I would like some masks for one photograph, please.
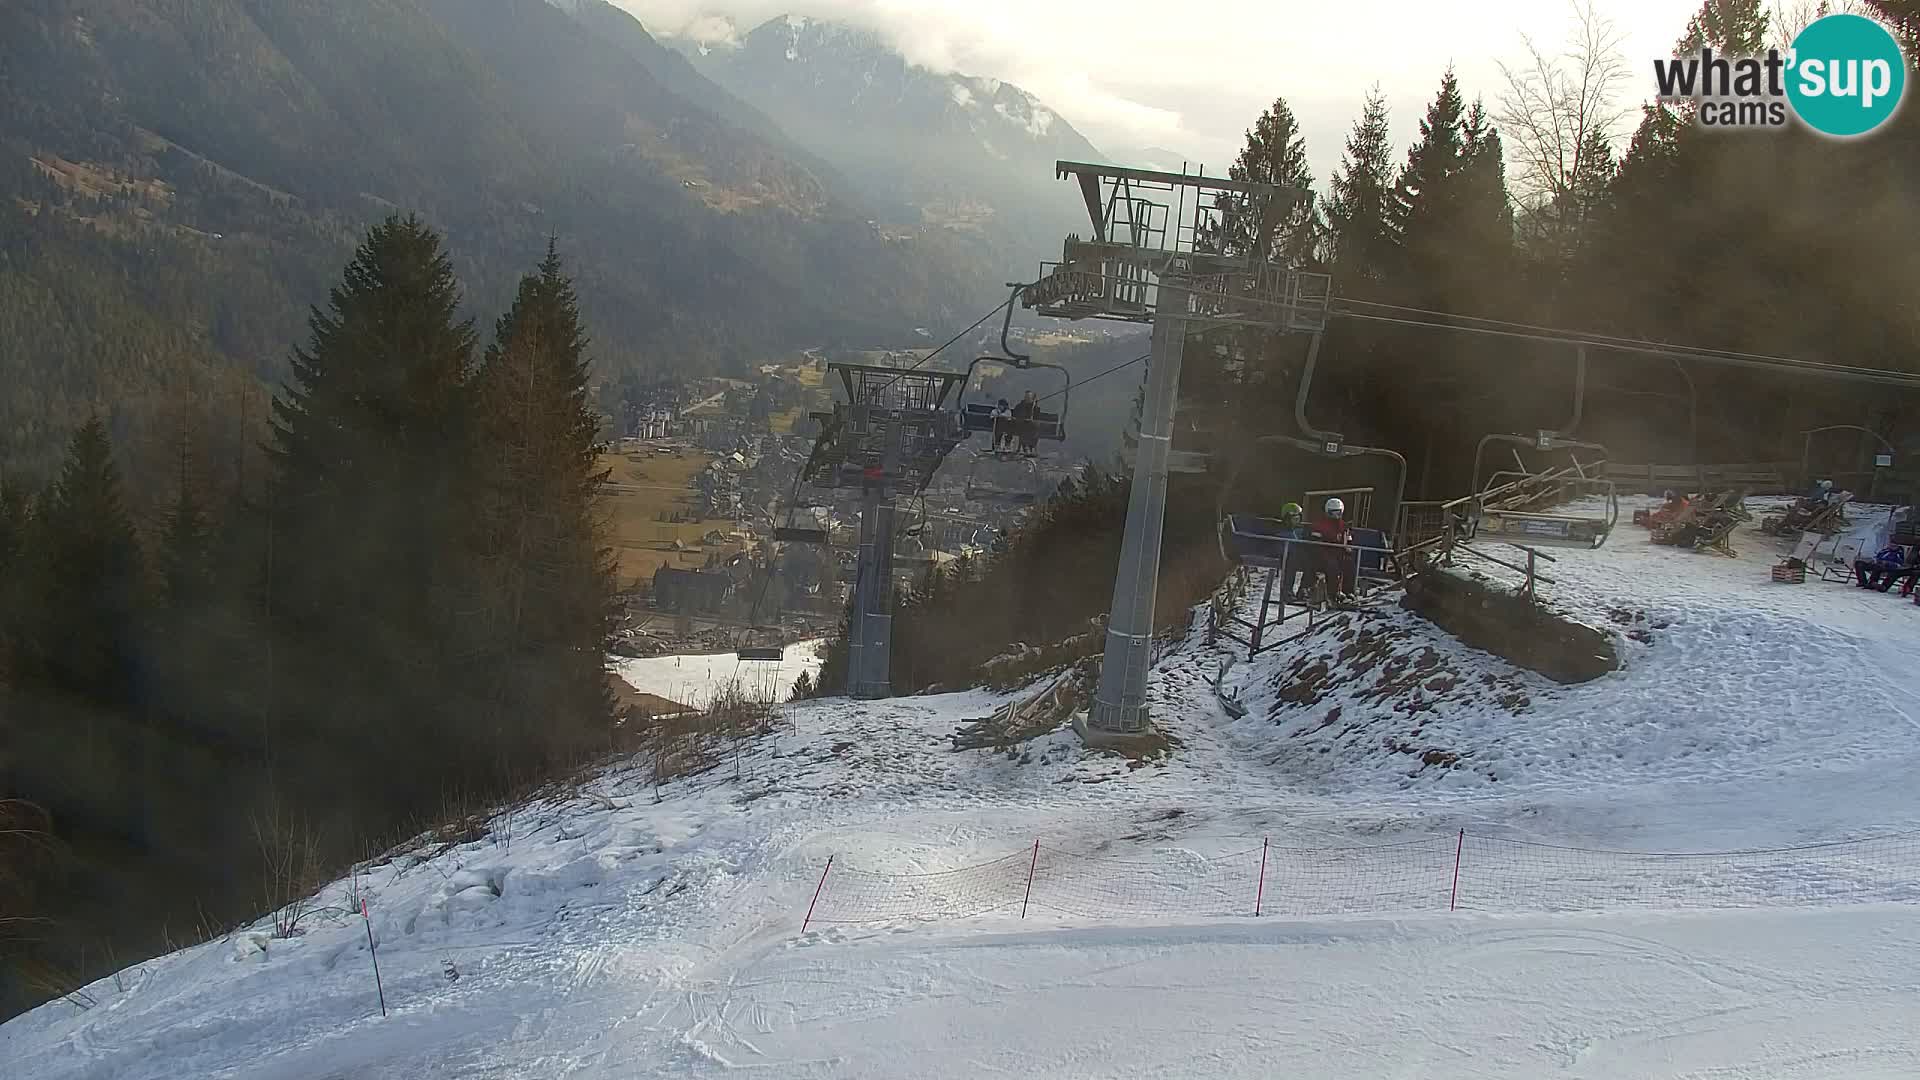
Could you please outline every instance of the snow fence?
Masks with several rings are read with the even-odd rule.
[[[1819,905],[1920,901],[1920,832],[1779,848],[1683,853],[1634,852],[1565,846],[1459,833],[1367,846],[1287,846],[1265,840],[1217,855],[1170,849],[1138,857],[1065,851],[1040,844],[981,863],[933,873],[878,873],[834,862],[825,867],[804,923],[864,923],[963,919],[995,913],[1049,912],[1088,919],[1273,915],[1301,917],[1464,910],[1514,913]]]

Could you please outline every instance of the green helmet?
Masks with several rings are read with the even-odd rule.
[[[1303,509],[1299,504],[1292,502],[1287,502],[1281,509],[1280,515],[1283,520],[1292,519],[1298,519],[1303,517]]]

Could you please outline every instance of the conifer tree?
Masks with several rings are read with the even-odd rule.
[[[48,690],[101,706],[118,707],[132,701],[137,661],[136,638],[142,605],[142,559],[104,422],[95,414],[74,434],[60,475],[42,499],[32,540],[38,557],[30,567],[23,615],[26,659],[33,677]]]
[[[269,591],[275,625],[284,641],[290,687],[276,698],[290,728],[333,752],[382,763],[393,800],[423,799],[432,791],[404,773],[468,749],[456,735],[464,689],[455,676],[459,607],[473,592],[461,552],[461,496],[466,488],[467,373],[475,337],[469,324],[455,320],[461,293],[437,234],[416,218],[395,216],[372,228],[322,309],[312,311],[310,344],[292,356],[293,384],[274,402],[273,454],[277,471],[270,491],[267,542],[274,553]]]
[[[1410,247],[1409,255],[1416,271],[1442,254],[1424,250],[1418,242],[1429,221],[1444,216],[1448,182],[1461,168],[1464,145],[1462,126],[1465,107],[1453,69],[1447,68],[1440,89],[1419,125],[1420,138],[1411,149],[1396,182],[1389,218],[1397,241]]]
[[[1698,52],[1703,46],[1712,47],[1717,54],[1731,56],[1750,56],[1759,54],[1767,45],[1769,17],[1760,0],[1704,0],[1700,8],[1689,21],[1677,46],[1678,53]]]
[[[1327,214],[1333,272],[1342,289],[1382,282],[1388,275],[1395,260],[1394,195],[1389,119],[1386,102],[1377,85],[1368,93],[1363,111],[1349,135],[1340,167],[1330,181]]]
[[[1230,179],[1275,185],[1298,193],[1297,200],[1289,203],[1284,213],[1277,217],[1269,236],[1255,236],[1261,224],[1242,213],[1229,213],[1223,223],[1225,251],[1234,252],[1250,251],[1260,247],[1271,261],[1284,265],[1297,265],[1314,255],[1322,229],[1311,189],[1313,179],[1299,123],[1284,99],[1277,98],[1260,116],[1253,127],[1246,132],[1246,142],[1229,170]]]
[[[598,467],[598,421],[588,390],[589,362],[574,289],[552,244],[537,272],[522,279],[513,307],[501,318],[475,382],[473,531],[486,615],[482,622],[487,638],[480,649],[492,688],[487,704],[497,734],[523,749],[562,757],[602,743],[610,709],[603,670],[613,611],[613,570],[596,522],[597,498],[608,473]],[[538,722],[541,729],[509,732]]]
[[[1421,139],[1412,147],[1395,189],[1394,222],[1403,255],[1404,287],[1418,305],[1471,313],[1502,287],[1513,243],[1511,209],[1505,186],[1499,136],[1479,102],[1467,108],[1451,68],[1420,126]]]
[[[175,500],[167,513],[158,561],[165,606],[175,612],[189,611],[208,601],[213,583],[211,559],[211,525],[190,481],[183,455]]]

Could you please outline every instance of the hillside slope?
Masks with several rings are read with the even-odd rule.
[[[945,325],[993,302],[998,275],[980,283],[936,241],[885,239],[872,228],[861,195],[657,45],[631,17],[606,10],[586,24],[541,0],[348,0],[321,5],[285,0],[52,0],[0,10],[0,251],[56,267],[75,261],[62,230],[35,223],[84,224],[111,243],[87,254],[113,295],[96,307],[131,336],[139,319],[174,325],[194,342],[195,363],[216,357],[271,379],[363,226],[391,211],[416,211],[446,232],[474,310],[489,320],[553,234],[572,263],[598,356],[609,365],[736,366],[780,345],[896,338],[921,325]],[[178,366],[130,381],[93,366],[87,345],[46,334],[27,343],[21,381],[52,397],[59,416],[176,381]],[[71,307],[81,286],[63,277],[37,286]],[[162,265],[172,295],[155,297],[143,277]],[[0,295],[0,310],[30,306],[21,286]],[[0,448],[16,458],[47,453],[38,443]]]
[[[1547,684],[1384,607],[1345,617],[1228,674],[1253,709],[1239,722],[1218,709],[1210,683],[1225,655],[1204,645],[1202,616],[1157,662],[1150,693],[1172,753],[1140,764],[1087,752],[1063,729],[999,750],[954,751],[953,729],[1007,699],[979,691],[872,702],[816,701],[788,706],[781,731],[752,740],[705,772],[653,787],[647,755],[607,769],[582,791],[513,808],[478,833],[410,844],[321,891],[303,934],[276,939],[269,922],[137,967],[0,1027],[0,1055],[35,1076],[688,1076],[758,1067],[785,1076],[975,1076],[992,1069],[1102,1076],[1272,1076],[1276,1063],[1312,1060],[1326,1077],[1909,1076],[1920,1054],[1909,1024],[1920,990],[1906,962],[1920,942],[1920,754],[1908,715],[1920,675],[1880,662],[1920,645],[1909,602],[1836,584],[1771,585],[1772,542],[1743,533],[1737,560],[1653,547],[1627,526],[1601,551],[1563,553],[1554,601],[1576,615],[1597,609],[1631,649],[1626,670],[1579,686]],[[1420,767],[1378,732],[1313,726],[1320,706],[1260,697],[1349,630],[1394,632],[1407,650],[1524,690],[1524,705],[1435,692],[1408,714],[1413,685],[1358,709],[1390,665],[1347,656],[1337,678],[1356,719],[1424,716],[1432,737],[1498,769]],[[367,899],[390,1015],[381,1018],[357,900]],[[1790,686],[1823,688],[1829,708],[1815,707]],[[1794,620],[1797,635],[1762,632],[1775,620]]]

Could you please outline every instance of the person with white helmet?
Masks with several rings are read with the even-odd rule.
[[[1326,544],[1348,545],[1351,541],[1351,531],[1345,518],[1346,509],[1343,500],[1332,496],[1324,503],[1324,517],[1314,523],[1310,531],[1311,538]],[[1340,598],[1350,597],[1352,588],[1352,559],[1350,553],[1336,548],[1321,548],[1331,597]]]

